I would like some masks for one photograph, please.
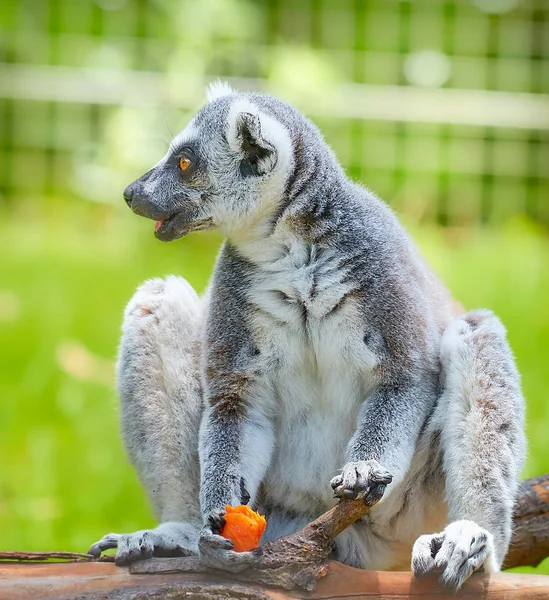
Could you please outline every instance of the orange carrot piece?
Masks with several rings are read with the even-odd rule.
[[[227,505],[225,515],[225,524],[220,533],[224,537],[233,541],[235,551],[240,552],[250,551],[258,546],[262,535],[266,527],[266,519],[245,505],[233,507]]]

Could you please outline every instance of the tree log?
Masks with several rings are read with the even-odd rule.
[[[0,600],[206,600],[230,599],[243,600],[289,600],[293,599],[324,600],[355,600],[359,598],[370,600],[476,600],[480,598],[484,600],[547,600],[549,596],[549,576],[514,574],[474,574],[456,594],[446,589],[434,578],[415,579],[411,573],[366,571],[355,569],[333,562],[328,563],[330,575],[320,581],[315,591],[305,592],[298,590],[287,591],[252,583],[235,582],[219,574],[166,572],[153,574],[131,574],[127,568],[118,567],[113,564],[92,562],[29,564],[0,563]],[[177,561],[182,559],[152,559],[157,560]]]

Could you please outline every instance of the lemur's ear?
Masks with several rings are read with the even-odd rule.
[[[234,125],[234,133],[230,142],[232,149],[239,153],[241,158],[240,169],[241,173],[244,177],[265,175],[273,170],[277,162],[277,152],[275,146],[265,138],[262,132],[261,121],[259,115],[246,112],[241,112],[237,114]]]

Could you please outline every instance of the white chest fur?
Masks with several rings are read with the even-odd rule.
[[[363,341],[367,325],[361,312],[358,299],[359,285],[349,277],[349,267],[343,258],[330,250],[295,242],[286,246],[286,251],[274,259],[262,261],[260,270],[253,281],[248,296],[255,310],[252,320],[252,327],[259,343],[267,353],[274,353],[281,360],[292,364],[301,363],[322,372],[334,367],[343,360],[361,371],[371,371],[375,365],[375,356]]]
[[[346,447],[356,427],[358,410],[375,385],[373,373],[376,362],[375,356],[364,342],[365,322],[356,296],[357,286],[349,277],[342,261],[333,253],[295,244],[281,258],[263,264],[260,273],[252,284],[249,295],[254,308],[252,320],[255,341],[270,365],[268,386],[272,391],[275,408],[276,445],[274,455],[265,482],[266,493],[272,502],[290,509],[303,510],[304,501],[316,512],[333,503],[329,481],[344,464]]]

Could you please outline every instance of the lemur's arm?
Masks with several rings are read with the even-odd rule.
[[[225,505],[235,506],[254,501],[258,488],[269,463],[274,441],[273,429],[267,417],[259,409],[252,409],[248,403],[250,388],[246,386],[241,393],[235,393],[231,388],[233,384],[230,377],[222,378],[216,385],[216,390],[227,399],[210,400],[204,414],[200,435],[199,449],[201,468],[201,477],[200,500],[202,513],[206,518],[211,511],[224,509]]]
[[[273,427],[269,418],[269,398],[261,383],[264,370],[263,358],[254,344],[246,321],[248,314],[246,307],[248,301],[245,295],[246,277],[246,265],[226,246],[215,273],[208,318],[206,353],[204,359],[205,409],[200,432],[199,449],[201,469],[201,484],[200,493],[201,511],[205,518],[213,510],[224,510],[226,503],[233,506],[253,501],[269,463],[274,441]]]
[[[384,492],[386,484],[393,482],[392,489],[402,480],[409,469],[417,441],[436,400],[438,383],[438,334],[435,325],[426,321],[421,296],[412,293],[399,296],[392,289],[393,282],[388,278],[376,305],[367,305],[369,294],[365,292],[365,322],[377,327],[375,333],[366,338],[376,356],[377,363],[376,372],[379,377],[377,389],[363,402],[357,422],[357,428],[348,445],[346,455],[347,463],[340,474],[331,482],[337,496],[355,497],[364,496],[366,501]],[[394,281],[401,282],[396,276]]]
[[[379,470],[380,466],[391,475],[394,484],[402,480],[409,468],[419,434],[432,407],[430,399],[434,397],[433,391],[428,389],[425,383],[406,379],[396,384],[383,386],[364,402],[359,416],[357,428],[347,447],[347,464],[343,470],[341,483],[335,480],[346,489],[350,489],[344,482],[351,477],[353,468],[364,479],[373,478],[374,482],[377,478],[392,480],[388,476],[381,473],[369,475],[360,472],[366,467],[356,464],[365,461],[375,461],[380,464],[376,467],[372,462],[366,468],[367,472]]]

